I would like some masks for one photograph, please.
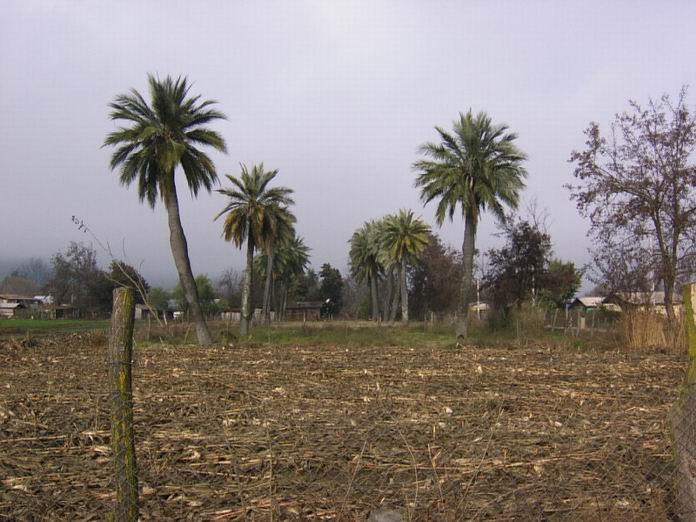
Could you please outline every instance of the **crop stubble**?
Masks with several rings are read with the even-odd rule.
[[[136,438],[143,519],[246,520],[363,520],[370,509],[382,506],[396,509],[414,520],[511,519],[668,519],[672,505],[673,474],[668,418],[685,362],[674,355],[568,351],[542,346],[453,350],[431,346],[397,347],[319,346],[307,347],[255,345],[205,348],[158,345],[137,349],[134,369]],[[26,343],[7,341],[0,345],[0,519],[103,520],[113,501],[109,439],[105,339],[97,333]]]

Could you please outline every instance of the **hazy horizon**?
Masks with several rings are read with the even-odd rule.
[[[135,187],[123,188],[108,165],[111,148],[101,148],[105,135],[115,127],[108,117],[108,102],[132,88],[147,92],[147,74],[187,76],[193,85],[191,92],[216,101],[229,119],[214,126],[227,140],[229,155],[212,154],[223,186],[226,174],[238,175],[240,163],[263,163],[267,169],[280,169],[276,183],[293,187],[298,232],[312,249],[312,264],[317,268],[326,261],[345,271],[350,236],[364,221],[407,207],[430,223],[446,244],[461,248],[463,221],[435,227],[434,206],[421,206],[411,166],[423,141],[436,140],[435,125],[449,129],[460,111],[484,111],[519,135],[518,146],[528,154],[528,177],[522,208],[535,199],[549,214],[548,224],[556,257],[583,265],[588,259],[587,223],[579,217],[564,185],[572,181],[571,150],[584,147],[583,130],[594,120],[606,128],[615,113],[628,109],[629,98],[643,103],[664,93],[675,95],[683,85],[696,84],[696,68],[689,66],[687,49],[693,49],[696,38],[690,28],[696,5],[685,2],[638,4],[631,2],[521,3],[343,2],[241,3],[8,1],[0,24],[0,85],[1,137],[0,263],[35,257],[46,259],[73,241],[91,241],[70,221],[73,215],[83,220],[101,242],[108,242],[119,257],[124,244],[128,260],[156,284],[176,280],[165,210],[159,201],[154,211],[139,202]],[[194,201],[179,181],[181,210],[194,272],[216,276],[229,266],[241,271],[244,253],[221,239],[221,223],[212,219],[226,204],[222,195],[201,193]],[[483,251],[500,244],[493,216],[486,214],[478,231],[477,248]],[[693,92],[688,105],[696,105]]]

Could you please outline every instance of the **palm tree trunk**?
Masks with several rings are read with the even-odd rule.
[[[372,301],[372,321],[379,321],[379,310],[378,293],[376,277],[370,277],[370,285]]]
[[[278,288],[278,281],[274,278],[271,285],[271,291],[270,302],[275,313],[274,316],[275,321],[280,321],[282,318],[280,314],[280,307],[278,304],[278,296],[277,298],[278,291],[277,286]]]
[[[276,321],[280,321],[284,320],[283,311],[282,301],[283,297],[283,281],[274,282],[273,289],[273,305],[275,312],[275,317]]]
[[[393,267],[390,268],[386,276],[386,284],[384,300],[383,320],[386,322],[390,319],[391,311],[391,305],[393,298]]]
[[[251,328],[251,325],[253,310],[251,306],[251,297],[253,270],[253,264],[254,242],[249,236],[247,242],[247,256],[242,295],[242,307],[240,325],[240,337],[244,338],[248,336]]]
[[[403,324],[407,324],[409,320],[408,311],[408,298],[406,278],[406,260],[404,256],[401,261],[401,266],[399,271],[400,281],[401,299],[402,321]]]
[[[473,271],[473,261],[475,244],[476,223],[472,212],[467,212],[465,218],[465,228],[463,245],[462,249],[463,257],[463,272],[461,284],[461,296],[456,329],[457,343],[462,345],[467,336],[468,330],[468,312],[471,295],[471,286]]]
[[[395,322],[398,310],[398,307],[400,299],[400,293],[399,289],[394,289],[394,277],[395,277],[393,268],[392,268],[390,277],[392,280],[391,284],[393,289],[393,296],[391,306],[389,321],[393,323]]]
[[[273,248],[269,246],[267,254],[266,279],[265,283],[263,308],[264,322],[266,325],[270,325],[271,321],[270,315],[271,303],[272,267],[273,269]]]
[[[170,231],[170,245],[182,288],[190,311],[195,323],[198,341],[201,346],[206,346],[212,344],[212,339],[201,309],[197,288],[191,267],[187,244],[180,217],[179,207],[173,172],[169,179],[169,186],[165,187],[163,191],[164,202],[168,215],[168,223]]]

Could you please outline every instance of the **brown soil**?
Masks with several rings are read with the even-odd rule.
[[[587,353],[553,350],[545,347],[445,349],[438,348],[284,347],[263,346],[211,348],[158,346],[136,349],[135,384],[137,457],[140,470],[141,519],[180,520],[365,520],[370,508],[391,508],[414,520],[516,520],[668,520],[673,506],[673,481],[668,418],[685,362],[666,354]],[[104,337],[86,333],[57,341],[0,344],[0,519],[37,520],[104,520],[113,502]]]

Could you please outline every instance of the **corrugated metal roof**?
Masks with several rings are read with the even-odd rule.
[[[21,303],[0,303],[0,308],[3,309],[9,309],[24,308],[24,305]]]
[[[616,295],[622,300],[631,304],[640,305],[650,304],[652,305],[664,303],[665,295],[664,291],[656,291],[654,292],[617,292]],[[680,292],[676,291],[673,295],[673,303],[682,303],[682,298]]]
[[[18,300],[27,301],[25,300],[32,301],[37,301],[39,300],[31,296],[22,295],[18,294],[0,294],[0,299],[11,300],[15,300],[20,301]]]
[[[598,307],[603,303],[605,298],[600,296],[588,296],[584,297],[576,298],[583,306],[588,307]]]

